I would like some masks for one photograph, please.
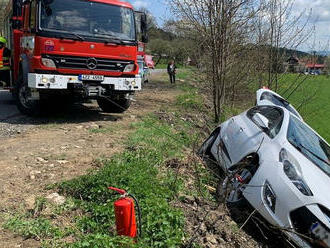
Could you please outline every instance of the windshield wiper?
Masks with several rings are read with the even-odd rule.
[[[99,38],[107,38],[109,39],[105,41],[108,43],[112,43],[113,42],[121,44],[123,44],[123,41],[120,39],[110,34],[104,33],[96,33],[98,34],[94,34],[93,36]]]
[[[85,41],[85,38],[84,38],[78,34],[74,33],[70,33],[75,36],[81,41]]]
[[[64,33],[58,37],[61,39],[69,39],[63,35],[63,34],[67,34],[75,36],[78,40],[83,41],[85,41],[85,38],[84,38],[78,34],[74,33],[70,33],[66,32]]]

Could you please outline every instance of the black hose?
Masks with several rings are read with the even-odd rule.
[[[137,199],[134,195],[130,194],[127,195],[131,197],[134,199],[134,200],[136,204],[138,215],[138,236],[141,237],[142,237],[142,221],[141,223],[142,218],[141,209]]]

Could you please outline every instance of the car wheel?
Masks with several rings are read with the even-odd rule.
[[[40,114],[40,101],[38,100],[33,100],[29,99],[31,95],[31,90],[23,79],[23,76],[20,72],[18,80],[16,84],[15,94],[17,107],[20,111],[22,113],[31,116],[36,116]]]
[[[227,176],[223,182],[218,184],[217,191],[217,195],[219,200],[223,202],[227,202],[225,203],[230,207],[242,208],[246,206],[247,202],[243,194],[244,188],[245,190],[245,185],[251,180],[252,176],[252,174],[249,169],[245,168],[244,168],[239,171],[234,173],[230,176]]]

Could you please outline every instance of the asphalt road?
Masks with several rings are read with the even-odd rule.
[[[4,90],[0,89],[0,121],[5,120],[9,118],[19,116],[20,114],[15,104],[15,102],[11,94],[8,90]]]

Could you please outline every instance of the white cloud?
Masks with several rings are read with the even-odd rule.
[[[312,10],[312,16],[311,21],[314,26],[315,24],[315,46],[313,49],[317,50],[330,49],[327,45],[330,38],[330,0],[296,0],[294,7],[294,12],[297,13],[305,12],[306,14],[310,10]],[[311,37],[309,43],[314,43],[314,37]],[[314,46],[314,44],[310,44],[309,47]],[[305,45],[304,50],[308,49]]]
[[[133,2],[133,5],[135,9],[143,8],[147,8],[148,6],[148,2],[144,1],[137,0]]]

